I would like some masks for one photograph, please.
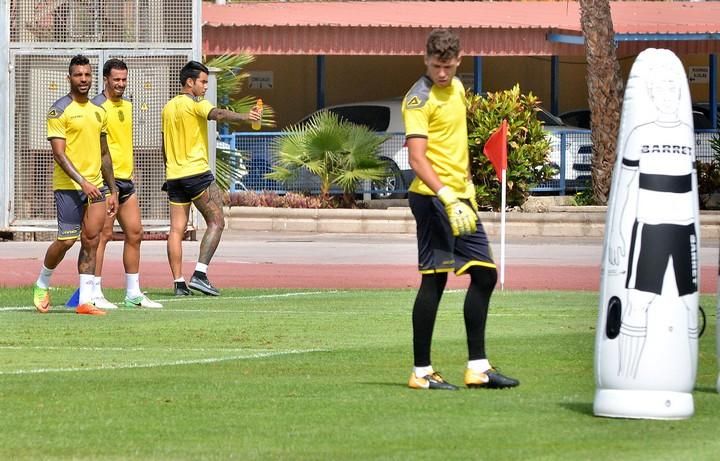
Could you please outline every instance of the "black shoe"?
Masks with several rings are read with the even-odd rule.
[[[491,368],[485,372],[485,373],[489,379],[485,387],[495,389],[499,389],[510,388],[515,387],[519,385],[519,381],[513,378],[505,376],[497,371],[495,368]]]
[[[193,275],[188,286],[193,289],[201,292],[207,295],[214,296],[219,296],[220,294],[219,290],[214,287],[210,282],[206,276],[201,276]]]
[[[174,292],[175,296],[190,296],[193,294],[192,293],[185,282],[184,281],[182,282],[175,282],[174,285]]]

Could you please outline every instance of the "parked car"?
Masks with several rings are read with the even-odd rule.
[[[566,125],[578,127],[584,129],[590,129],[591,125],[591,113],[589,109],[577,109],[569,111],[559,114],[558,116]]]
[[[551,146],[549,157],[551,162],[558,172],[554,179],[559,182],[560,176],[560,164],[562,157],[561,153],[564,146],[565,152],[565,175],[566,187],[575,189],[587,187],[591,179],[592,144],[589,130],[576,126],[566,124],[558,117],[552,114],[543,107],[537,113],[538,119],[542,122]]]
[[[372,182],[373,198],[402,198],[406,196],[408,186],[415,176],[409,164],[408,151],[405,145],[404,126],[401,109],[402,99],[394,99],[335,105],[320,109],[324,111],[329,111],[337,115],[342,120],[364,126],[373,131],[391,136],[380,148],[379,157],[387,163],[388,176],[385,180]],[[305,123],[319,111],[316,111],[306,116],[297,123],[301,125]]]
[[[401,108],[402,100],[398,98],[385,100],[353,103],[330,106],[324,109],[337,114],[341,119],[365,126],[377,132],[390,134],[391,138],[382,145],[380,157],[387,161],[390,174],[385,181],[373,184],[374,196],[379,198],[404,197],[408,186],[414,177],[414,173],[410,167],[407,148],[404,141],[404,125]],[[561,153],[564,138],[566,153],[566,165],[565,178],[569,187],[580,186],[590,179],[592,148],[589,131],[575,126],[566,125],[558,118],[541,107],[537,115],[548,135],[551,145],[550,160],[557,167],[559,176]],[[301,124],[312,118],[316,111],[297,122]]]
[[[710,103],[695,103],[692,105],[693,113],[693,117],[696,130],[708,130],[713,129],[712,121]],[[716,109],[718,113],[716,119],[720,124],[720,105],[718,105]]]
[[[693,113],[694,127],[696,131],[695,136],[695,147],[696,159],[700,162],[710,163],[714,158],[715,152],[710,143],[711,139],[718,134],[718,130],[713,128],[710,103],[692,103]],[[718,109],[717,119],[720,123],[720,105]]]
[[[591,113],[589,109],[576,109],[562,113],[558,116],[565,124],[578,127],[585,129],[591,129]],[[710,116],[710,109],[708,103],[697,103],[692,105],[692,112],[695,130],[701,130],[712,129],[712,122]]]

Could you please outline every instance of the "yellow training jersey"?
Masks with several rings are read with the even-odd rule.
[[[469,163],[465,91],[459,79],[454,78],[451,84],[444,88],[436,86],[429,77],[424,76],[417,81],[404,98],[402,108],[406,134],[406,138],[420,137],[427,138],[427,157],[442,183],[451,188],[460,198],[465,198],[465,184],[468,177]],[[433,191],[417,176],[410,185],[409,191],[426,195],[434,195]]]
[[[105,110],[91,101],[77,103],[69,94],[54,102],[47,115],[48,140],[55,138],[66,139],[65,154],[80,174],[88,181],[97,187],[102,186],[100,137],[107,134],[107,116]],[[53,175],[53,190],[81,190],[81,186],[70,178],[59,165],[55,163]]]
[[[163,109],[162,118],[163,140],[167,163],[166,172],[166,179],[176,179],[192,176],[210,171],[208,159],[207,118],[214,105],[202,98],[196,98],[188,94],[180,94],[168,102]]]
[[[133,153],[133,126],[132,105],[130,101],[123,99],[117,101],[113,101],[107,98],[104,93],[99,93],[92,101],[99,106],[103,107],[107,114],[107,140],[112,160],[115,179],[131,180],[133,177],[134,164]]]

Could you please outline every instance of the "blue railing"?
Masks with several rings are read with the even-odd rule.
[[[224,143],[241,155],[245,164],[246,172],[240,181],[231,186],[231,190],[236,191],[248,190],[257,192],[264,191],[270,191],[280,193],[291,192],[320,193],[320,184],[318,178],[308,172],[304,172],[291,182],[287,183],[266,179],[265,174],[272,172],[276,148],[276,140],[283,134],[279,132],[263,132],[257,133],[238,132],[219,136],[220,142]],[[406,194],[412,175],[408,161],[407,150],[404,146],[404,135],[400,133],[390,135],[389,139],[381,146],[379,155],[387,161],[392,175],[385,181],[361,184],[356,193],[370,194],[376,198],[398,197]]]
[[[270,191],[281,193],[292,191],[297,192],[316,193],[320,192],[319,181],[307,172],[288,184],[264,178],[266,174],[272,171],[277,139],[283,134],[279,132],[236,132],[219,136],[219,140],[242,155],[246,171],[242,179],[230,188],[235,191]],[[564,194],[585,189],[590,186],[592,153],[591,132],[587,130],[564,130],[550,133],[548,137],[551,145],[550,160],[557,170],[557,174],[550,180],[535,187],[531,192],[538,193],[555,193]],[[404,146],[404,135],[396,132],[382,145],[380,155],[390,161],[393,174],[387,181],[361,185],[357,192],[361,194],[369,194],[376,198],[400,197],[406,194],[410,181],[414,175],[409,165],[407,150]],[[713,157],[713,151],[709,141],[718,132],[714,130],[696,130],[696,156],[698,161],[710,161]]]

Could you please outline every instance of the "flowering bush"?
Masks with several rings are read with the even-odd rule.
[[[525,95],[520,93],[519,85],[515,85],[512,89],[489,93],[485,96],[468,94],[468,104],[467,121],[471,162],[471,171],[476,188],[478,204],[499,209],[501,185],[497,178],[494,168],[483,152],[483,147],[490,136],[500,125],[503,118],[508,121],[507,199],[507,206],[520,206],[526,201],[532,187],[551,178],[555,172],[548,159],[550,145],[542,126],[536,115],[540,101],[532,93]]]
[[[318,209],[327,209],[338,208],[343,204],[343,200],[338,197],[332,196],[325,198],[321,196],[312,196],[289,192],[283,196],[273,192],[264,192],[260,193],[250,192],[233,192],[226,195],[225,205],[230,206],[266,207],[279,208],[295,208]],[[356,202],[354,207],[361,207]]]

